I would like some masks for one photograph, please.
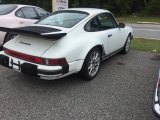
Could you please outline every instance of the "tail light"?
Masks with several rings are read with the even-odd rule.
[[[158,81],[157,85],[158,83],[158,88],[160,88],[160,79],[159,77]]]
[[[160,87],[160,80],[159,79],[157,84],[159,89]]]
[[[60,58],[62,59],[45,59],[46,63],[46,65],[63,65],[67,64],[66,59],[64,58]]]
[[[53,66],[51,65],[55,66],[59,66],[57,65],[62,66],[67,64],[67,62],[65,58],[55,59],[50,59],[38,57],[30,55],[29,55],[22,53],[14,51],[4,48],[4,52],[9,55],[20,59],[35,63],[37,64],[48,65]]]

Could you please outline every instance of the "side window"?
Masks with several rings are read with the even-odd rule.
[[[99,27],[99,23],[97,17],[94,18],[87,23],[84,28],[86,31],[90,32],[94,32],[99,31],[100,25]]]
[[[20,9],[18,10],[17,10],[15,14],[17,17],[24,18],[24,15],[21,9]]]
[[[109,14],[102,14],[98,16],[98,19],[100,23],[101,29],[102,30],[111,29],[116,27],[116,26],[111,15]]]
[[[20,9],[22,10],[22,11],[26,19],[37,19],[38,17],[38,16],[33,8],[29,7],[25,7]]]
[[[103,31],[104,30],[115,28],[117,27],[117,23],[112,15],[108,13],[103,13],[105,14],[101,14],[95,17],[87,23],[84,27],[85,30],[89,32]]]
[[[35,8],[39,16],[42,17],[48,15],[48,13],[42,9],[40,8]]]

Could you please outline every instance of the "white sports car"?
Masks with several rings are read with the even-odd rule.
[[[153,102],[153,110],[156,115],[160,118],[160,70],[159,73],[158,82],[157,80],[156,88],[154,93]]]
[[[51,15],[43,19],[32,25],[27,27],[15,28],[0,28],[0,31],[10,32],[20,34],[4,45],[4,50],[0,54],[0,64],[4,66],[15,70],[20,72],[44,79],[49,80],[57,79],[75,73],[79,73],[84,79],[89,80],[93,79],[97,74],[99,70],[101,61],[119,52],[126,53],[129,51],[131,40],[133,36],[133,31],[131,27],[126,26],[122,23],[118,23],[113,16],[112,13],[106,10],[99,9],[83,8],[76,8],[72,9],[68,9],[55,12]]]

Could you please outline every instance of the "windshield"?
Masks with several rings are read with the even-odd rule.
[[[57,26],[61,27],[70,28],[72,27],[88,16],[88,13],[76,11],[58,11],[60,12],[56,12],[52,15],[38,22],[37,23],[37,24],[46,25]]]
[[[4,15],[8,14],[14,10],[19,6],[16,5],[0,5],[0,15]]]

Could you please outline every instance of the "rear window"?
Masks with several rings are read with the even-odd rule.
[[[17,5],[0,5],[0,15],[5,15],[10,13],[18,7]]]
[[[46,18],[41,20],[42,21],[37,22],[37,24],[46,25],[57,26],[61,27],[70,28],[72,27],[88,16],[89,14],[85,12],[73,11],[67,11],[63,10],[65,11],[60,11],[56,12],[52,15]]]

